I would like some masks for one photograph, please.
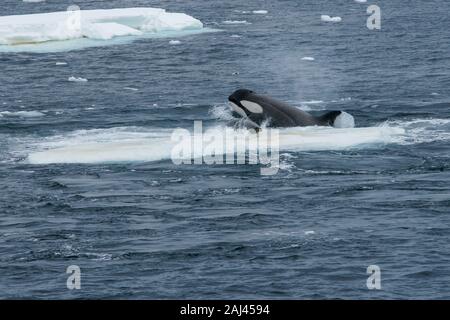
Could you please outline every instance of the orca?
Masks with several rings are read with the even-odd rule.
[[[354,127],[353,117],[347,113],[342,111],[331,111],[316,117],[304,111],[268,96],[259,94],[247,89],[239,89],[229,96],[228,100],[234,114],[241,117],[240,123],[249,128],[258,129],[264,124],[269,127],[328,126],[334,126],[341,127],[342,119],[338,119],[342,116],[350,116],[350,127]]]

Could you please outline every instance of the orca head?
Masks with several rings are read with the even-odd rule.
[[[244,89],[238,89],[232,94],[228,98],[233,111],[243,117],[247,117],[251,113],[258,113],[262,112],[262,108],[252,102],[247,100],[248,99],[248,95],[254,93],[252,90]],[[254,111],[257,110],[257,112]]]
[[[242,99],[249,94],[254,93],[254,91],[247,89],[239,89],[235,91],[229,97],[229,99],[235,98],[240,99]]]
[[[239,89],[234,92],[228,98],[229,101],[239,105],[240,103],[240,101],[245,100],[245,99],[249,94],[253,93],[253,91],[246,89]]]

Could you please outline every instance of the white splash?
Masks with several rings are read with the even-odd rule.
[[[307,104],[305,105],[312,104],[320,104],[325,102],[322,100],[310,100],[308,101],[302,101],[302,104]]]
[[[381,125],[387,127],[398,127],[400,126],[406,130],[407,134],[395,138],[394,142],[399,144],[406,145],[425,143],[436,142],[442,141],[443,142],[450,142],[450,119],[435,119],[431,118],[429,119],[416,119],[404,121],[400,120],[395,120],[387,121]]]
[[[308,61],[313,61],[316,59],[313,57],[307,57],[309,56],[301,58],[301,60]]]
[[[351,128],[355,127],[355,122],[354,117],[350,114],[346,112],[342,111],[340,115],[336,117],[335,122],[334,120],[333,126],[336,128]]]

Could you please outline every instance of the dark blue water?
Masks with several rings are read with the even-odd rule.
[[[450,38],[449,1],[422,1],[376,0],[361,5],[350,0],[328,1],[180,1],[100,1],[80,0],[76,3],[83,9],[149,6],[187,13],[201,20],[207,27],[223,31],[180,37],[181,45],[169,45],[169,38],[141,39],[125,44],[54,53],[0,53],[0,112],[9,111],[0,118],[0,298],[159,298],[270,298],[437,299],[450,298],[450,115]],[[333,136],[324,150],[282,151],[282,169],[275,176],[260,176],[260,165],[176,165],[163,156],[155,161],[122,161],[115,153],[105,162],[72,164],[80,156],[74,148],[63,163],[34,164],[28,157],[35,152],[86,141],[112,143],[131,134],[131,139],[178,128],[192,128],[194,120],[203,120],[205,126],[215,126],[222,120],[214,118],[214,106],[225,103],[229,94],[239,87],[254,89],[318,112],[325,110],[345,110],[354,116],[358,127],[390,126],[405,129],[405,136],[370,145],[333,149]],[[34,4],[10,0],[2,1],[2,15],[65,10],[72,2],[60,0]],[[382,8],[382,30],[372,31],[366,28],[367,5],[376,4]],[[367,266],[376,264],[381,268],[382,290],[367,290]],[[80,291],[66,289],[67,266],[78,265],[82,273]],[[320,14],[343,17],[341,23],[320,22]],[[20,116],[17,111],[40,111],[42,116]],[[69,76],[88,78],[88,83],[67,82]],[[245,20],[252,24],[240,25],[222,24],[227,20]],[[268,9],[266,16],[241,12]],[[300,59],[312,55],[314,62]],[[67,66],[54,65],[63,60]]]

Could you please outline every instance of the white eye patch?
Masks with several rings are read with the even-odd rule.
[[[250,101],[244,100],[240,101],[240,102],[249,112],[254,113],[263,113],[263,108],[258,104]]]
[[[247,117],[247,116],[244,110],[234,103],[233,102],[229,102],[229,103],[233,110],[234,111],[239,114],[239,115],[243,117]]]

